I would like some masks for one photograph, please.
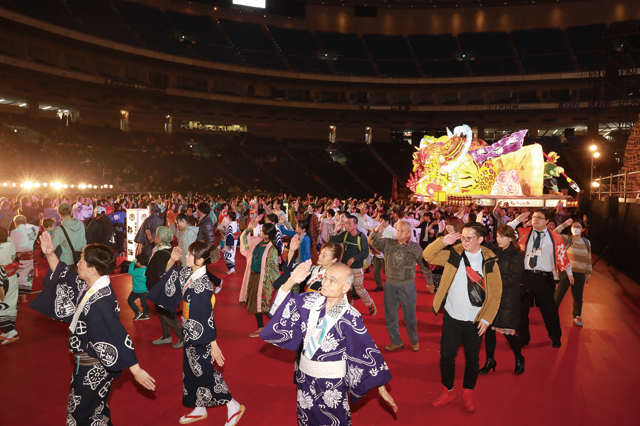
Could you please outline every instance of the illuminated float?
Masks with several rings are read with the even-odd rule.
[[[555,207],[559,201],[566,201],[568,197],[558,192],[555,179],[562,173],[574,190],[579,193],[578,185],[565,175],[563,169],[554,164],[558,157],[556,153],[545,154],[539,144],[523,146],[523,142],[528,130],[521,130],[513,133],[490,145],[484,141],[474,138],[472,130],[467,124],[453,128],[453,133],[447,128],[447,135],[439,138],[424,136],[413,156],[413,171],[407,184],[418,200],[433,201],[453,201],[461,203],[474,200],[476,204],[488,206],[495,205],[497,201],[508,201],[511,206],[536,207]],[[550,194],[542,194],[545,186],[549,188]]]

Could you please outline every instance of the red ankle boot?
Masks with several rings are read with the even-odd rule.
[[[441,407],[450,402],[457,399],[457,392],[452,388],[451,392],[445,387],[447,386],[442,386],[442,390],[441,390],[439,395],[436,399],[432,401],[432,406],[437,407]]]
[[[473,389],[463,389],[463,400],[465,409],[467,412],[474,413],[476,410],[475,403],[474,405]]]

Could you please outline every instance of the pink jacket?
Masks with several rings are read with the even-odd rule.
[[[249,235],[247,239],[248,244],[246,244],[242,235],[241,237],[240,248],[241,254],[245,256],[247,260],[245,271],[243,277],[239,300],[241,302],[245,302],[246,300],[249,278],[251,273],[252,255],[253,251],[258,244],[262,242],[262,238]],[[263,289],[262,290],[266,267],[266,263],[272,243],[270,241],[264,250],[261,262],[261,268],[258,291],[257,294],[257,308],[259,312],[261,312],[262,304],[261,300]]]

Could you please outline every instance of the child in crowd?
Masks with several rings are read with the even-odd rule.
[[[48,232],[50,236],[52,234],[55,227],[56,223],[53,219],[47,218],[43,219],[41,224],[43,229],[43,232]]]
[[[129,268],[128,274],[132,276],[132,291],[127,300],[129,305],[134,312],[134,321],[139,320],[149,320],[148,309],[146,298],[146,294],[148,290],[146,286],[146,276],[145,274],[149,260],[149,256],[145,253],[141,253],[136,256],[136,262],[131,262]],[[135,299],[140,299],[140,302],[144,312],[140,312],[140,311],[135,303]]]

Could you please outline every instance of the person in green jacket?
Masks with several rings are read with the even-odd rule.
[[[148,290],[146,284],[146,276],[145,274],[149,260],[149,256],[145,253],[141,253],[136,256],[136,262],[131,262],[129,266],[128,274],[132,276],[132,291],[129,296],[127,302],[135,314],[134,321],[139,320],[149,320],[148,309],[146,298],[146,294]],[[143,309],[141,313],[135,302],[136,299],[140,299],[140,302]]]

